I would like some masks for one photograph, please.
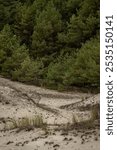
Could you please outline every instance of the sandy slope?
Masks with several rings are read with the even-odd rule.
[[[89,106],[96,105],[94,104],[99,104],[99,94],[95,95],[88,94],[84,93],[65,93],[67,92],[61,93],[56,91],[44,89],[38,87],[26,85],[16,82],[11,81],[0,77],[0,150],[58,150],[99,150],[99,130],[96,126],[94,129],[86,130],[72,130],[66,133],[64,130],[55,130],[57,124],[57,128],[63,124],[70,123],[72,122],[73,115],[77,116],[79,121],[86,120],[91,117],[91,110],[85,108],[90,108]],[[29,131],[23,130],[17,133],[17,129],[13,130],[4,130],[10,119],[13,118],[17,120],[24,117],[29,116],[27,117],[32,117],[37,114],[41,115],[45,121],[48,125],[49,134],[45,134],[45,131],[38,129],[34,129]]]

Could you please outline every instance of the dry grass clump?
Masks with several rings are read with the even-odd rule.
[[[74,126],[78,124],[79,120],[77,116],[75,115],[73,115],[72,118],[72,123]]]
[[[79,120],[78,116],[74,115],[72,117],[72,123],[67,124],[64,128],[64,130],[67,130],[70,131],[68,130],[79,129],[77,130],[81,129],[85,130],[86,129],[90,129],[94,128],[99,127],[100,112],[99,105],[100,104],[96,104],[96,105],[92,107],[91,112],[91,117],[87,120]]]
[[[100,118],[100,106],[101,105],[97,104],[93,106],[91,112],[91,120],[93,121],[101,119]]]
[[[12,125],[9,127],[12,129],[16,129],[16,128],[21,130],[25,129],[30,130],[36,128],[40,128],[44,129],[48,126],[47,125],[43,120],[43,118],[39,115],[37,115],[31,118],[27,117],[22,118],[19,120],[12,119]]]

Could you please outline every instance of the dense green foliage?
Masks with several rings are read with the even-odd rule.
[[[36,84],[40,86],[45,86],[50,87],[56,89],[61,89],[69,87],[99,87],[99,64],[100,66],[99,57],[99,0],[33,0],[5,0],[7,1],[0,0],[0,66],[0,74],[2,75],[18,81]]]

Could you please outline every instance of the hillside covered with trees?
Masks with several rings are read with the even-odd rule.
[[[55,89],[65,89],[69,87],[99,87],[100,79],[100,72],[99,39],[99,35],[100,15],[99,17],[100,1],[98,0],[0,0],[0,74],[5,77],[18,81],[34,84],[39,86],[43,86]]]

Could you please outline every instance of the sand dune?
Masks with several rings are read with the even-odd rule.
[[[59,150],[99,150],[99,120],[94,121],[95,125],[89,128],[83,128],[83,124],[79,125],[80,122],[84,122],[91,118],[91,114],[92,110],[95,106],[99,105],[99,94],[94,95],[89,93],[67,92],[58,92],[53,90],[49,90],[34,86],[22,84],[22,83],[15,82],[5,79],[1,77],[0,80],[0,150]],[[42,116],[44,124],[46,122],[46,129],[42,127],[38,128],[26,128],[19,130],[17,128],[11,129],[12,120],[16,120],[16,122],[20,121],[21,119],[26,117],[28,118],[32,118],[37,115]],[[78,123],[76,125],[73,121],[74,116]]]

